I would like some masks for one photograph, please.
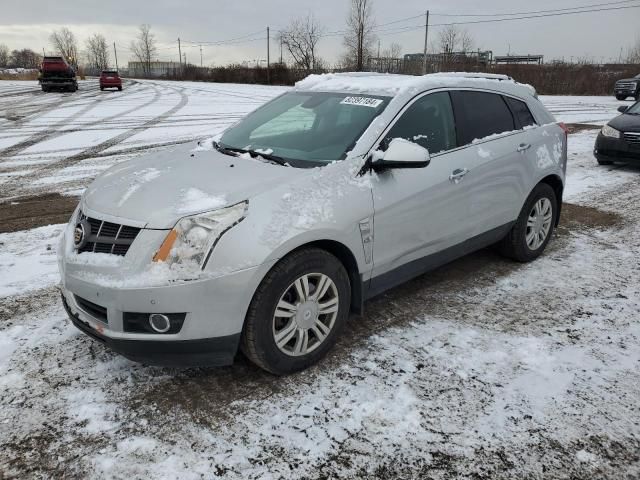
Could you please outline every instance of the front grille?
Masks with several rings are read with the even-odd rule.
[[[616,89],[632,90],[635,89],[635,82],[617,82],[615,86]]]
[[[78,250],[78,253],[88,252],[112,254],[122,256],[126,255],[131,245],[137,236],[141,229],[140,228],[113,223],[89,217],[81,212],[80,214],[79,221],[86,220],[90,226],[90,233],[85,244]]]
[[[624,138],[626,142],[635,145],[640,145],[640,133],[623,133]]]
[[[75,294],[75,299],[78,307],[91,316],[96,319],[106,324],[108,323],[107,316],[107,309],[99,305],[93,303],[76,295]]]

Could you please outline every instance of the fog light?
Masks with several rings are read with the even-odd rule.
[[[160,314],[150,314],[149,317],[149,323],[151,327],[155,332],[160,333],[165,333],[171,328],[171,324],[169,319],[166,315]]]

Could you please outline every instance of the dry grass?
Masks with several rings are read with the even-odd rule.
[[[34,71],[22,72],[23,73],[12,74],[4,73],[0,72],[0,80],[38,80],[38,71]]]

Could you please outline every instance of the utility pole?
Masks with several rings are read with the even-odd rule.
[[[45,49],[43,46],[43,57],[45,57],[46,56]]]
[[[203,60],[202,45],[200,45],[200,49],[201,65],[201,69],[203,66]]]
[[[282,32],[280,35],[280,64],[284,63],[283,62],[283,41]]]
[[[178,42],[179,54],[179,58],[180,70],[182,70],[182,61],[181,44],[179,36],[178,38]]]
[[[116,66],[116,70],[120,69],[118,67],[117,51],[116,48],[116,44],[114,41],[113,46],[114,50],[114,54]]]
[[[423,74],[427,74],[427,54],[428,36],[429,16],[429,12],[427,9],[425,17],[425,37],[424,46],[423,67]]]
[[[270,84],[270,29],[271,28],[267,27],[267,84]]]

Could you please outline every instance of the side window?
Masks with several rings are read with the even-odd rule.
[[[504,97],[518,123],[521,128],[532,125],[536,125],[536,122],[527,105],[525,102],[509,97]]]
[[[427,149],[432,154],[456,148],[456,133],[453,112],[448,92],[438,92],[429,94],[415,101],[401,116],[388,133],[385,139],[388,142],[395,138],[402,138],[418,144]]]
[[[477,139],[481,139],[491,135],[515,130],[515,125],[513,116],[505,101],[501,95],[492,93],[469,91],[453,91],[451,94],[453,102],[458,133],[458,141],[460,145],[467,145]]]

